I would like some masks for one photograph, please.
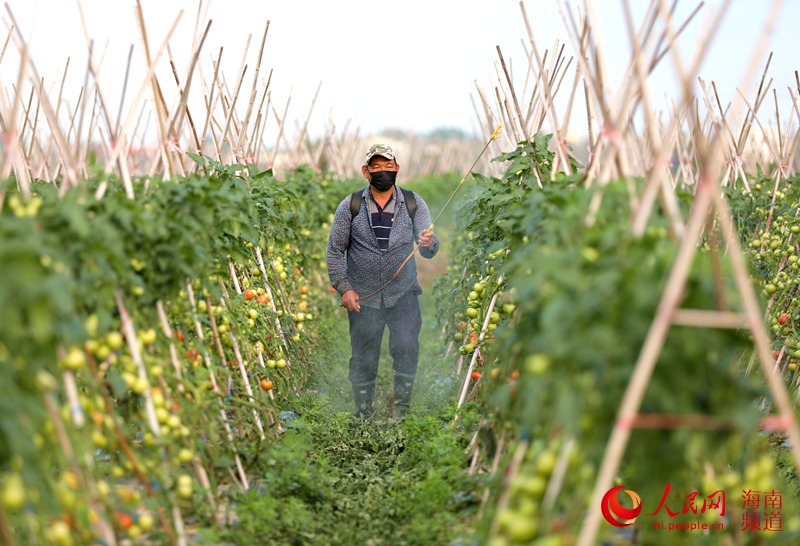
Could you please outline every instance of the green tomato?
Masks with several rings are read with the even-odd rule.
[[[7,477],[0,493],[0,498],[2,505],[6,510],[11,511],[21,508],[25,500],[25,488],[21,476],[15,473]]]
[[[123,344],[123,337],[120,333],[116,331],[111,331],[106,336],[106,343],[110,349],[115,350],[121,348]]]
[[[153,515],[149,512],[141,512],[138,519],[138,524],[140,528],[144,531],[148,531],[152,529],[155,523],[155,519]]]
[[[177,457],[180,462],[185,463],[192,461],[194,455],[192,451],[187,448],[182,448],[179,452]]]
[[[556,453],[547,449],[540,454],[536,461],[535,468],[538,474],[542,476],[549,476],[555,467],[557,460]]]
[[[86,363],[86,358],[84,352],[78,347],[71,347],[68,351],[64,358],[62,359],[61,363],[64,368],[71,370],[77,370],[82,368]]]
[[[550,363],[549,358],[542,354],[531,354],[526,358],[525,365],[525,370],[534,375],[538,375],[544,373],[549,369]]]
[[[535,538],[538,532],[538,524],[533,518],[520,515],[510,520],[507,525],[508,528],[507,533],[510,538],[515,542],[520,543],[526,543]]]
[[[513,480],[512,489],[529,496],[534,497],[539,497],[543,495],[547,486],[547,480],[543,477],[539,475],[534,475],[530,476],[521,476]]]

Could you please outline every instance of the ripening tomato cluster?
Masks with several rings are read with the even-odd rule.
[[[795,329],[796,318],[800,308],[797,298],[797,291],[800,286],[800,265],[798,255],[798,235],[800,235],[800,226],[794,218],[776,214],[769,225],[766,219],[768,210],[757,206],[756,213],[765,217],[761,229],[757,230],[749,243],[749,253],[757,270],[767,273],[760,279],[761,295],[766,299],[768,310],[768,326],[772,333],[773,357],[783,373],[790,388],[797,389],[796,377],[800,363],[800,332]],[[775,199],[781,200],[783,195],[779,191]]]
[[[494,333],[503,320],[508,320],[516,309],[512,294],[505,289],[503,278],[498,272],[496,267],[507,253],[502,249],[489,255],[482,271],[472,277],[472,281],[467,281],[466,310],[456,313],[454,318],[455,332],[452,339],[459,344],[459,354],[463,357],[474,357],[478,368],[483,368],[487,361],[487,348],[494,339]],[[483,372],[477,368],[472,374],[472,380],[477,381]],[[495,367],[490,372],[491,378],[496,378],[500,370]]]
[[[91,469],[59,471],[51,478],[62,513],[38,533],[30,530],[30,542],[59,546],[94,542],[93,521],[106,520],[117,539],[154,541],[154,532],[163,533],[156,524],[155,506],[191,507],[196,500],[219,495],[211,486],[215,460],[222,456],[238,458],[236,443],[279,435],[279,401],[290,393],[293,382],[304,383],[303,348],[317,338],[312,325],[316,314],[311,283],[293,263],[300,253],[286,245],[265,251],[262,268],[255,254],[249,264],[230,264],[204,281],[196,279],[157,310],[138,309],[135,293],[123,298],[131,322],[124,323],[118,315],[91,315],[82,322],[89,338],[82,344],[62,348],[58,360],[60,377],[42,370],[34,378],[40,389],[62,400],[53,419],[45,422],[44,429],[32,431],[34,442],[53,468],[72,468],[61,459],[69,451],[100,462]],[[26,480],[20,468],[0,471],[0,506],[14,525],[23,518],[27,506],[36,506],[44,499]]]

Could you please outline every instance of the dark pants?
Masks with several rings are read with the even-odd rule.
[[[417,368],[419,355],[419,335],[421,328],[421,314],[417,293],[410,293],[399,300],[394,308],[371,308],[362,305],[359,313],[349,312],[351,351],[349,378],[354,388],[372,386],[377,376],[382,340],[385,327],[389,328],[389,348],[393,361],[393,368],[395,375],[395,398],[407,404],[410,400],[411,388]],[[398,396],[398,379],[407,387],[408,392]]]

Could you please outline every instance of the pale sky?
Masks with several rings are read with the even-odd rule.
[[[200,58],[206,79],[212,77],[211,61],[223,46],[222,69],[232,88],[245,51],[246,40],[251,37],[245,88],[248,94],[265,25],[271,21],[259,81],[272,69],[272,98],[281,113],[290,94],[289,120],[304,120],[318,85],[322,85],[311,119],[311,133],[319,133],[331,118],[339,128],[349,121],[366,133],[395,128],[424,132],[443,127],[459,128],[473,135],[478,131],[472,100],[478,101],[475,82],[490,92],[496,84],[499,45],[521,90],[527,61],[521,42],[527,35],[518,0],[400,0],[386,2],[313,0],[207,0],[201,5],[213,22]],[[67,57],[72,58],[65,95],[76,97],[86,72],[87,46],[77,7],[82,6],[89,36],[94,39],[96,58],[104,54],[99,84],[117,106],[130,46],[135,46],[130,81],[138,85],[144,81],[142,49],[131,0],[11,0],[1,9],[0,44],[5,40],[10,22],[9,9],[30,45],[32,59],[48,86],[60,80]],[[757,0],[734,0],[699,75],[716,82],[723,102],[734,100],[773,2]],[[800,0],[786,0],[766,49],[775,53],[769,73],[783,105],[782,120],[791,115],[787,87],[794,85],[794,71],[800,67],[800,39],[796,27],[800,19]],[[188,65],[199,2],[179,0],[142,0],[152,51],[157,50],[181,8],[185,10],[170,44],[181,77]],[[620,0],[594,0],[609,67],[611,89],[618,89],[630,49]],[[567,53],[573,52],[556,0],[527,0],[525,5],[539,50],[552,49],[556,39],[567,44]],[[680,47],[687,65],[710,16],[723,2],[710,0],[689,27]],[[674,94],[674,70],[668,58],[650,81],[663,109],[666,103],[665,95]],[[0,82],[8,91],[16,81],[19,54],[12,41],[0,66]],[[158,73],[171,105],[176,89],[165,58]],[[676,26],[697,6],[696,0],[680,1]],[[640,18],[647,2],[631,0]],[[192,85],[193,100],[201,98],[200,82]],[[766,55],[759,61],[756,79],[765,65]]]

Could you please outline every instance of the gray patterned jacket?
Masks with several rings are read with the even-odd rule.
[[[394,219],[390,233],[388,250],[381,250],[372,228],[367,199],[373,200],[368,185],[363,191],[363,198],[360,211],[351,221],[350,194],[337,207],[331,230],[327,250],[327,266],[331,285],[341,295],[353,288],[361,298],[377,290],[392,278],[400,266],[413,250],[420,232],[431,226],[431,216],[427,205],[421,197],[415,193],[417,208],[413,224],[406,208],[403,193],[395,189],[396,206]],[[422,291],[417,279],[416,263],[413,257],[393,282],[380,293],[359,303],[367,307],[380,308],[382,300],[385,307],[394,307],[401,297],[412,291],[418,294]],[[434,258],[440,246],[436,236],[430,247],[419,247],[419,254],[426,258]]]

